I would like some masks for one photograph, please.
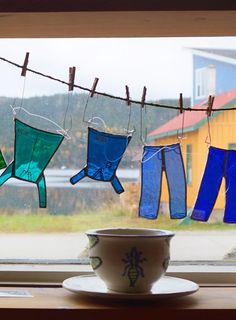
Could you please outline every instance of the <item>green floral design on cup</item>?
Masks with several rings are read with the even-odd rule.
[[[170,257],[168,257],[163,261],[163,265],[162,263],[163,267],[163,269],[166,271],[168,267],[170,259]]]
[[[89,241],[89,249],[93,248],[99,241],[99,240],[98,236],[94,235],[88,235]]]
[[[98,269],[102,264],[102,259],[100,257],[96,256],[90,256],[90,263],[93,269],[94,270]]]

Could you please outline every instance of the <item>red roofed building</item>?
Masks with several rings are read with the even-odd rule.
[[[205,166],[208,150],[208,145],[205,140],[209,141],[209,128],[210,128],[211,145],[221,148],[228,149],[236,149],[236,110],[231,110],[229,111],[214,111],[209,121],[209,127],[208,125],[207,117],[205,111],[185,111],[183,120],[183,114],[181,114],[154,130],[148,134],[148,140],[150,145],[166,145],[176,143],[178,140],[178,134],[180,137],[183,130],[183,139],[181,140],[182,152],[184,162],[186,171],[187,187],[187,202],[189,209],[194,205]],[[215,96],[213,108],[216,109],[227,109],[232,107],[236,107],[236,89],[234,89]],[[225,193],[224,180],[214,209],[224,209],[225,201],[224,197]],[[161,198],[161,201],[168,203],[169,197],[166,181],[164,181]],[[199,109],[206,108],[207,100],[193,107],[195,109]]]
[[[178,140],[177,136],[183,131],[183,138],[181,143],[183,158],[185,166],[187,183],[187,203],[189,208],[192,208],[195,202],[204,170],[208,152],[208,144],[204,143],[209,140],[209,129],[210,127],[211,145],[221,148],[228,149],[236,149],[236,110],[228,111],[214,111],[208,123],[205,111],[186,111],[184,114],[184,120],[182,114],[176,117],[149,133],[148,140],[150,144],[160,145],[175,144]],[[213,109],[228,109],[236,106],[236,50],[231,49],[191,48],[193,58],[192,103],[194,109],[205,109],[209,95],[215,96]],[[224,178],[214,209],[223,209],[225,205],[225,189]],[[165,180],[162,190],[161,201],[165,203],[169,203],[169,195]]]

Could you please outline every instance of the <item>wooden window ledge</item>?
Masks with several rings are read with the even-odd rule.
[[[201,320],[208,319],[224,319],[228,316],[232,319],[236,319],[236,287],[200,287],[199,291],[191,295],[179,298],[171,299],[165,299],[148,302],[135,301],[119,302],[105,300],[94,298],[86,298],[68,291],[60,287],[1,287],[1,290],[25,290],[30,293],[34,297],[18,298],[11,298],[0,297],[0,317],[2,320],[4,316],[8,319],[14,318],[15,319],[49,319],[51,315],[55,320],[64,319],[72,320],[75,319],[103,320],[110,319],[114,320],[133,319],[164,319],[179,319],[183,320],[186,319],[191,320],[196,319]]]

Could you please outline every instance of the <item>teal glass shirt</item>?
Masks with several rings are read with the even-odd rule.
[[[53,156],[62,142],[64,137],[62,135],[41,130],[30,126],[16,119],[15,120],[15,136],[14,159],[2,174],[0,177],[0,186],[4,184],[8,179],[12,177],[37,184],[40,208],[46,208],[47,205],[46,200],[46,184],[44,175],[44,171]]]

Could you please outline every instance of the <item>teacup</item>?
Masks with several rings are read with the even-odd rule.
[[[89,240],[89,253],[91,265],[96,275],[104,281],[109,290],[126,293],[140,293],[149,292],[156,281],[164,275],[169,264],[170,256],[170,240],[174,235],[173,231],[155,229],[135,228],[109,228],[105,229],[100,229],[88,230],[86,234]]]

